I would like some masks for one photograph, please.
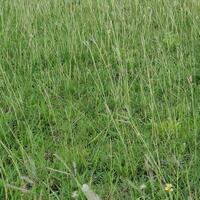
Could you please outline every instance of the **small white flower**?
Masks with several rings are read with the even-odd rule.
[[[97,194],[93,192],[87,184],[83,184],[82,186],[82,190],[88,200],[101,200],[101,199]]]
[[[71,196],[73,200],[74,199],[77,199],[78,197],[78,191],[74,191]]]
[[[140,186],[140,190],[145,190],[147,186],[145,184],[141,184]]]

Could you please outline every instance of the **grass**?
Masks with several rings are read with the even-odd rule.
[[[10,1],[0,0],[0,169],[0,199],[16,200],[23,199],[71,199],[73,192],[78,190],[79,199],[85,199],[78,186],[76,180],[81,184],[88,183],[104,200],[141,199],[159,200],[164,199],[199,199],[200,195],[199,145],[200,137],[200,55],[200,2],[196,0],[146,0],[142,1],[134,0],[34,0],[16,0]],[[167,183],[173,184],[173,192],[164,191]]]

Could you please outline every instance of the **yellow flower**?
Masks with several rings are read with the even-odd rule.
[[[173,185],[169,183],[168,182],[165,186],[165,191],[168,192],[172,192],[173,190]]]

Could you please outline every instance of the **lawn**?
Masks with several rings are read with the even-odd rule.
[[[5,200],[67,200],[73,199],[86,200],[80,185],[87,184],[104,200],[200,200],[200,0],[194,0],[29,0],[0,0],[0,188],[0,199]]]

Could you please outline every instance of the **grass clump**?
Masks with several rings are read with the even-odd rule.
[[[199,184],[199,145],[200,119],[199,115],[200,85],[200,61],[198,53],[200,49],[199,37],[200,33],[200,4],[198,0],[185,1],[167,0],[146,0],[142,1],[134,0],[87,0],[83,1],[51,0],[34,0],[30,1],[20,0],[0,1],[0,170],[0,199],[58,199],[85,198],[77,182],[81,184],[89,183],[102,199],[198,199],[200,195]]]

